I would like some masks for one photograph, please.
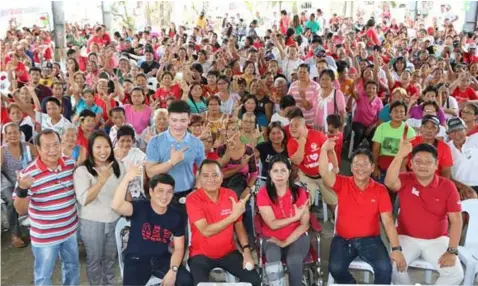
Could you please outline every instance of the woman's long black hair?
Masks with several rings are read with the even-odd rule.
[[[271,179],[270,172],[275,163],[284,163],[289,171],[292,172],[292,166],[288,158],[281,154],[273,156],[269,163],[269,175],[267,179],[266,185],[266,189],[270,199],[275,205],[277,202],[277,192],[276,188]],[[292,196],[292,203],[295,203],[297,200],[299,191],[299,187],[294,182],[291,175],[289,175],[288,182],[288,186],[291,192]]]
[[[90,135],[88,139],[88,149],[87,147],[88,152],[87,159],[82,163],[87,169],[89,173],[96,177],[99,175],[94,168],[96,166],[95,161],[93,155],[93,146],[96,139],[101,137],[105,139],[108,143],[111,149],[111,153],[107,160],[107,163],[113,162],[112,166],[114,175],[118,178],[120,177],[120,169],[118,161],[115,159],[112,142],[109,137],[105,132],[101,130],[97,130]]]

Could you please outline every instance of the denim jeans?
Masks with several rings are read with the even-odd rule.
[[[349,271],[349,265],[357,256],[367,263],[371,265],[374,271],[374,284],[391,284],[392,266],[390,258],[380,236],[367,237],[350,239],[345,239],[336,235],[333,237],[330,249],[329,264],[329,271],[337,284],[356,284],[355,280]]]
[[[80,281],[80,268],[77,233],[71,236],[71,237],[59,244],[43,247],[31,246],[34,257],[34,281],[35,285],[53,285],[52,280],[53,271],[55,267],[55,263],[59,255],[62,265],[62,285],[79,285]]]

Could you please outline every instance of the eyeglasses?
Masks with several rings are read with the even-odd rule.
[[[362,169],[369,168],[371,165],[371,163],[365,163],[355,162],[351,164],[352,168],[357,169]]]

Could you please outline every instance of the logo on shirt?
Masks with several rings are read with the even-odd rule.
[[[155,225],[152,228],[150,223],[144,223],[142,227],[141,234],[142,232],[142,238],[145,240],[150,240],[154,242],[169,243],[170,239],[172,235],[171,231],[168,230],[157,225]]]
[[[413,188],[412,190],[412,194],[416,196],[419,196],[419,191],[417,189]]]
[[[232,209],[222,209],[220,213],[221,216],[230,216],[228,215],[232,214]]]
[[[318,150],[318,147],[316,143],[312,143],[311,146],[312,152],[314,152]]]
[[[375,199],[371,199],[372,204],[373,203],[376,203],[376,200]]]

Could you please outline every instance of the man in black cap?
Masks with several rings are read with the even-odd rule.
[[[457,117],[455,117],[448,120],[447,124],[448,126],[448,135],[451,140],[448,144],[450,148],[454,164],[451,170],[451,175],[461,194],[462,194],[460,187],[464,192],[471,187],[476,192],[478,192],[478,177],[476,171],[478,168],[478,133],[471,136],[466,136],[466,128],[463,120]]]
[[[451,167],[453,166],[453,162],[451,153],[450,148],[446,143],[436,138],[440,129],[440,122],[437,116],[433,115],[425,115],[422,119],[421,126],[419,130],[420,135],[417,136],[410,142],[414,148],[420,144],[424,143],[432,145],[437,149],[438,155],[438,166],[436,174],[447,178],[450,178]],[[410,157],[404,159],[404,164],[410,166]]]

